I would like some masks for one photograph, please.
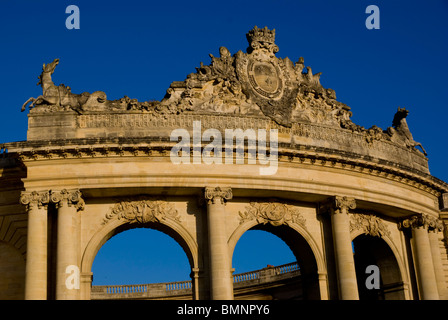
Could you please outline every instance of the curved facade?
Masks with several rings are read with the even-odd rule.
[[[49,299],[90,299],[93,261],[100,247],[114,235],[128,229],[144,227],[157,229],[173,237],[184,249],[191,267],[192,299],[233,299],[232,266],[233,249],[240,238],[249,229],[261,229],[275,234],[286,242],[296,257],[300,268],[303,298],[311,299],[447,299],[448,258],[444,239],[444,209],[448,209],[448,185],[430,175],[424,149],[412,136],[406,123],[407,110],[399,108],[390,128],[364,128],[352,123],[350,107],[336,100],[335,92],[320,85],[320,73],[314,74],[301,58],[296,62],[276,57],[275,30],[253,28],[247,35],[250,47],[233,55],[224,47],[220,47],[220,57],[211,56],[211,65],[202,65],[184,81],[173,82],[163,100],[142,102],[127,97],[109,101],[104,92],[73,94],[68,86],[54,84],[50,78],[60,60],[44,65],[40,78],[43,94],[24,103],[23,110],[31,101],[27,141],[5,144],[0,163],[0,246],[7,248],[1,251],[0,270],[17,260],[16,276],[5,278],[0,271],[1,298]],[[367,288],[368,266],[375,266],[379,272],[379,289]]]

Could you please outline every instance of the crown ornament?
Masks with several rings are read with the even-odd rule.
[[[261,49],[265,49],[272,53],[276,53],[279,49],[275,42],[275,29],[269,30],[266,25],[262,30],[256,26],[245,35],[249,43],[249,46],[246,52],[250,53],[253,51]]]

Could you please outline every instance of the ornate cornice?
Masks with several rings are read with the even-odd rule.
[[[303,145],[294,145],[279,143],[278,156],[278,161],[302,165],[311,165],[345,170],[369,175],[401,183],[429,193],[439,198],[443,193],[448,193],[448,184],[428,174],[406,166],[389,161],[369,161],[363,156],[326,148],[314,147]],[[156,141],[152,142],[132,138],[132,143],[122,143],[94,142],[87,139],[69,141],[63,145],[56,145],[46,146],[23,143],[8,143],[8,157],[15,157],[26,163],[28,161],[37,161],[71,159],[129,157],[169,157],[173,143],[163,137]],[[249,158],[248,150],[246,146],[244,157]],[[190,154],[194,153],[191,148]]]
[[[107,214],[103,223],[104,224],[113,219],[125,220],[130,223],[138,223],[159,222],[165,219],[171,219],[180,222],[178,212],[171,203],[159,198],[147,197],[140,197],[139,199],[122,201],[115,204]]]
[[[293,224],[298,224],[304,226],[306,221],[297,208],[291,205],[286,204],[277,202],[274,198],[272,201],[254,202],[250,202],[250,206],[247,206],[245,212],[239,212],[240,220],[240,224],[255,219],[258,223],[265,224],[269,223],[274,226],[279,226],[284,224],[288,225]]]
[[[350,215],[350,232],[357,230],[361,230],[364,234],[379,237],[390,236],[390,232],[387,227],[383,222],[381,218],[371,214],[363,214],[355,213]]]
[[[232,189],[229,187],[206,187],[204,190],[204,197],[208,204],[214,204],[218,201],[222,204],[223,204],[228,200],[232,199],[233,195],[232,193]]]
[[[42,191],[38,192],[38,191],[27,192],[23,191],[21,194],[20,198],[20,202],[22,205],[26,205],[29,211],[29,207],[35,205],[39,207],[39,208],[46,207],[50,201],[50,195],[49,191]]]
[[[53,191],[53,189],[50,193],[50,202],[55,203],[57,208],[58,208],[65,205],[66,204],[70,207],[74,205],[78,212],[79,211],[84,210],[84,207],[85,203],[82,197],[82,194],[80,190],[76,189],[66,190],[68,189],[64,189],[60,191]]]

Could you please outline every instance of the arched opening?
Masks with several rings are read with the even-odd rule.
[[[232,265],[235,269],[234,284],[234,299],[285,299],[305,300],[320,299],[320,295],[316,260],[308,243],[297,231],[286,225],[276,226],[269,224],[259,224],[249,229],[239,238],[234,250],[232,258]]]
[[[290,248],[288,247],[284,241],[274,234],[262,230],[250,229],[243,234],[236,246],[233,255],[233,268],[235,269],[234,274],[244,273],[261,269],[271,266],[277,266],[296,262],[296,259]]]
[[[191,272],[192,268],[190,258],[186,250],[187,246],[180,236],[167,227],[159,223],[148,223],[135,226],[128,224],[123,225],[116,229],[98,251],[92,264],[93,281],[92,294],[99,291],[98,286],[107,286],[107,289],[100,292],[113,294],[126,293],[126,297],[117,297],[128,299],[158,299],[162,298],[181,299],[193,299],[193,284],[191,280]]]
[[[405,300],[403,281],[397,260],[393,252],[387,243],[381,238],[368,235],[360,235],[353,240],[354,259],[360,300]],[[370,270],[366,273],[367,266],[377,266],[378,268],[374,267],[379,273]],[[379,287],[373,285],[376,281],[379,285]],[[373,278],[378,276],[380,278]]]

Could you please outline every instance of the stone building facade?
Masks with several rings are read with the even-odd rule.
[[[425,150],[412,136],[406,123],[407,110],[399,107],[390,128],[364,128],[352,122],[350,107],[336,100],[335,90],[325,88],[319,83],[320,73],[314,74],[301,57],[296,63],[276,56],[275,30],[254,28],[247,35],[249,47],[232,55],[225,47],[220,47],[220,57],[212,56],[210,65],[202,64],[183,81],[172,82],[163,100],[139,102],[126,96],[118,100],[108,100],[105,92],[74,94],[68,86],[54,84],[50,78],[60,60],[44,65],[40,79],[43,95],[27,100],[22,111],[30,102],[27,141],[3,144],[0,160],[0,298],[5,299],[91,299],[92,264],[100,247],[117,233],[134,228],[152,228],[167,233],[184,248],[191,267],[192,299],[233,299],[232,258],[235,245],[245,232],[252,229],[265,230],[278,236],[288,244],[297,259],[302,279],[301,288],[304,299],[447,299],[448,260],[445,227],[448,217],[448,184],[430,175]],[[366,267],[376,265],[380,272],[380,290],[372,291],[365,288]],[[67,283],[70,270],[79,271],[79,285]]]

